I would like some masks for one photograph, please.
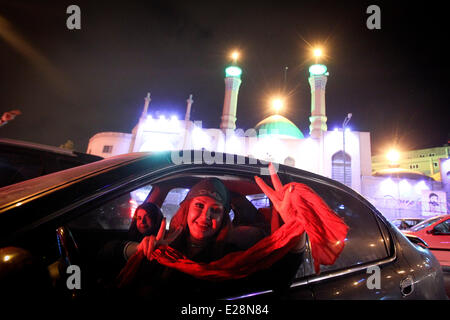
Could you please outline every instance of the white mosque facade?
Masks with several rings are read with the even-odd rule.
[[[236,128],[236,114],[239,88],[241,84],[241,69],[235,65],[228,67],[225,73],[225,93],[223,109],[219,128],[202,128],[201,121],[190,121],[190,111],[193,104],[192,96],[188,98],[185,118],[181,120],[162,116],[155,118],[148,114],[151,99],[149,94],[145,99],[144,109],[138,122],[131,133],[105,132],[98,133],[90,138],[87,153],[107,157],[130,152],[172,150],[190,149],[232,153],[293,166],[343,182],[356,191],[361,193],[363,176],[371,176],[371,149],[369,132],[358,132],[339,129],[328,132],[325,102],[325,91],[328,74],[325,65],[317,64],[310,67],[309,81],[311,88],[311,110],[309,135],[305,136],[297,126],[285,117],[276,114],[262,120],[252,128],[244,130]]]

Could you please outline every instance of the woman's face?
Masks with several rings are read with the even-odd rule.
[[[224,208],[221,203],[207,196],[200,196],[192,199],[189,208],[187,219],[189,230],[192,237],[196,239],[203,240],[214,236],[220,228],[222,223],[224,212]]]
[[[143,209],[138,209],[136,213],[137,217],[136,225],[138,230],[141,234],[144,234],[150,230],[152,223],[152,222],[148,213]]]

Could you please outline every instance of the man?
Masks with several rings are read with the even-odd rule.
[[[430,193],[429,196],[429,210],[430,212],[434,212],[438,213],[441,212],[440,207],[438,195],[435,193]]]

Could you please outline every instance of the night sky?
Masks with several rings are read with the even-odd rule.
[[[247,130],[272,113],[268,103],[271,96],[283,92],[288,96],[287,105],[282,114],[295,123],[305,134],[309,134],[310,90],[307,78],[313,44],[322,44],[328,57],[324,60],[329,72],[326,95],[328,126],[330,130],[341,125],[348,112],[354,114],[349,125],[353,130],[371,132],[373,155],[385,152],[387,148],[396,145],[402,150],[441,146],[449,140],[449,106],[448,16],[441,2],[381,1],[169,1],[0,1],[0,113],[18,108],[24,113],[0,129],[0,136],[58,146],[69,139],[74,141],[76,150],[85,152],[90,137],[99,132],[110,131],[130,133],[141,114],[146,93],[151,92],[152,98],[149,113],[184,117],[186,100],[192,92],[194,100],[191,119],[203,121],[203,127],[219,127],[224,95],[224,69],[234,48],[241,51],[240,67],[244,70],[238,100],[237,127]],[[366,7],[375,3],[381,7],[381,30],[368,30]],[[81,30],[68,30],[66,7],[76,3],[81,9]],[[286,65],[289,69],[284,83],[284,71]]]

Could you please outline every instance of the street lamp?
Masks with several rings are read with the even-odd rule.
[[[399,152],[396,150],[393,149],[389,151],[386,156],[389,161],[389,167],[398,167],[400,156]]]
[[[279,98],[276,98],[272,100],[272,105],[275,110],[276,114],[278,114],[281,109],[282,109],[284,104],[283,100]]]
[[[343,163],[344,183],[346,186],[346,162],[345,143],[345,135],[346,127],[352,116],[352,113],[348,113],[348,114],[344,120],[342,125],[343,133]]]
[[[316,63],[317,63],[320,58],[322,57],[323,53],[322,49],[320,48],[315,48],[313,51],[313,55],[315,59]]]
[[[238,51],[234,51],[231,53],[231,57],[232,59],[234,64],[236,64],[237,60],[239,57],[239,53]]]

